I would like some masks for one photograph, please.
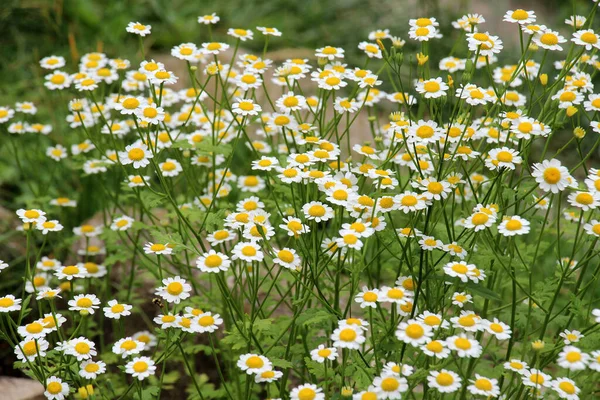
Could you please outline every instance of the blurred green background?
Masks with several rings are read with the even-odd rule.
[[[26,98],[34,101],[42,86],[37,61],[47,55],[56,54],[65,56],[73,69],[77,66],[70,56],[75,50],[80,55],[90,51],[103,50],[110,56],[131,56],[137,49],[137,41],[125,32],[125,27],[129,21],[138,21],[152,25],[152,35],[146,39],[146,45],[156,52],[168,52],[172,46],[189,41],[199,44],[207,39],[206,28],[197,23],[197,16],[217,12],[222,21],[214,27],[215,37],[226,39],[225,33],[228,27],[253,28],[259,26],[276,26],[283,32],[283,36],[271,41],[270,48],[316,48],[326,44],[345,47],[350,63],[358,56],[357,44],[376,28],[389,28],[392,34],[407,39],[407,19],[419,16],[435,16],[441,23],[441,30],[449,40],[435,41],[436,53],[442,55],[448,53],[457,34],[451,29],[450,22],[467,12],[480,12],[488,19],[483,29],[499,35],[508,45],[516,43],[516,32],[513,25],[500,22],[506,10],[521,7],[536,10],[540,22],[557,29],[567,30],[563,20],[574,11],[570,0],[499,0],[493,2],[486,0],[230,0],[0,0],[0,105]],[[578,13],[586,15],[592,6],[591,0],[575,0]],[[262,50],[262,39],[244,43],[251,50]],[[407,41],[407,46],[416,46],[415,42]]]

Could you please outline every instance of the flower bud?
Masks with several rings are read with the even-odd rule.
[[[447,75],[448,85],[449,87],[453,87],[454,85],[454,81],[451,75],[449,74]]]
[[[396,62],[400,67],[403,63],[403,60],[404,56],[402,52],[397,54],[396,55]]]
[[[577,113],[578,111],[578,109],[577,108],[573,106],[569,106],[566,111],[567,116],[571,117]]]
[[[531,346],[534,351],[540,351],[544,349],[545,345],[545,343],[541,340],[537,340],[533,342],[532,341]]]
[[[429,56],[422,53],[418,53],[416,56],[419,65],[422,66],[427,63],[428,59],[429,61]]]
[[[392,45],[396,48],[401,48],[405,45],[405,41],[400,38],[396,37],[392,37]]]
[[[544,86],[546,86],[548,82],[548,75],[545,73],[544,73],[539,76],[540,83]]]
[[[78,389],[78,393],[79,397],[83,399],[87,399],[90,395],[94,395],[94,389],[92,385],[86,385],[85,387],[81,387]]]
[[[585,129],[581,128],[583,127],[578,126],[573,130],[573,134],[576,138],[581,139],[582,139],[585,137],[586,133]]]

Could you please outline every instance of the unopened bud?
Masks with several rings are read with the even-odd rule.
[[[546,86],[548,82],[548,75],[544,73],[545,74],[541,74],[539,78],[540,82],[543,86]]]
[[[578,126],[573,130],[573,134],[576,138],[581,139],[582,139],[585,137],[586,133],[585,129],[582,129],[584,128]]]
[[[403,64],[403,60],[404,56],[402,52],[397,54],[396,55],[396,61],[399,66],[401,66]]]
[[[578,111],[577,107],[571,106],[569,106],[566,111],[567,116],[571,117],[577,113]]]
[[[532,341],[531,346],[534,351],[540,351],[544,349],[545,345],[545,343],[541,340],[537,340],[533,342]]]
[[[418,53],[416,56],[419,65],[422,66],[427,63],[428,59],[429,61],[429,56],[422,53]]]

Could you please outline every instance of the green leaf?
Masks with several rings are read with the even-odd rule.
[[[495,292],[481,285],[476,284],[472,282],[468,282],[466,286],[471,292],[489,300],[502,301],[502,298]]]
[[[271,358],[270,360],[274,366],[284,369],[287,368],[292,368],[293,366],[293,364],[289,361],[283,359],[277,358],[275,359]]]

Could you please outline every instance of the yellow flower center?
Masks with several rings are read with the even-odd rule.
[[[326,214],[326,210],[323,206],[319,205],[313,205],[309,208],[308,212],[310,216],[315,217],[322,217]]]
[[[429,342],[426,346],[426,348],[430,351],[435,353],[439,353],[443,351],[443,346],[440,341],[436,340]]]
[[[93,306],[93,304],[92,300],[86,297],[85,297],[78,299],[76,303],[77,307],[85,308],[89,308]]]
[[[522,224],[519,220],[514,219],[510,219],[506,224],[506,229],[510,231],[515,231],[521,229],[523,225]]]
[[[474,316],[470,315],[469,315],[458,318],[458,322],[459,324],[464,327],[471,327],[475,325],[476,323]]]
[[[599,41],[598,40],[597,36],[593,33],[589,32],[585,32],[580,37],[583,42],[590,44],[595,44]]]
[[[363,296],[364,301],[369,302],[373,302],[377,301],[378,297],[378,296],[376,293],[372,292],[365,292]]]
[[[128,158],[134,161],[139,161],[143,159],[145,155],[145,153],[142,149],[138,148],[132,148],[128,153]]]
[[[435,132],[433,128],[427,125],[426,125],[419,127],[416,131],[416,135],[421,138],[426,139],[424,138],[429,138],[433,136]]]
[[[199,325],[206,327],[213,325],[215,322],[214,318],[211,316],[207,315],[202,317],[198,320]]]
[[[567,353],[565,357],[568,362],[572,363],[580,361],[582,357],[581,354],[581,353],[573,351],[574,352],[571,352]]]
[[[31,334],[37,334],[42,332],[44,328],[41,323],[35,322],[34,322],[27,325],[26,326],[26,331]]]
[[[352,234],[347,234],[343,236],[343,239],[346,244],[352,245],[358,242],[358,238],[354,235]]]
[[[298,393],[298,399],[301,400],[312,400],[316,398],[316,393],[313,389],[309,388],[302,388]]]
[[[258,368],[262,368],[264,364],[264,362],[260,357],[256,356],[250,356],[246,361],[246,365],[250,368],[254,369]]]
[[[424,334],[425,331],[424,331],[423,327],[418,324],[411,324],[409,325],[408,325],[405,331],[407,335],[408,336],[413,339],[417,339],[421,338]]]
[[[62,392],[62,387],[61,383],[53,381],[54,382],[51,382],[47,385],[46,390],[51,394],[58,394]]]
[[[63,75],[59,74],[56,74],[51,77],[50,81],[55,84],[61,84],[65,82],[65,78]]]
[[[489,219],[489,217],[486,213],[478,212],[480,213],[476,213],[472,218],[472,221],[474,225],[483,225],[487,223]]]
[[[25,210],[24,216],[29,219],[35,219],[40,217],[40,213],[38,211],[34,210],[27,210],[26,212]]]
[[[518,130],[524,133],[528,133],[532,131],[533,129],[533,125],[529,122],[521,122],[518,126]]]
[[[162,244],[158,244],[158,243],[150,246],[150,250],[157,252],[160,251],[164,251],[166,248],[166,246]]]
[[[543,177],[545,182],[550,184],[554,184],[558,183],[561,179],[561,173],[559,169],[555,167],[549,167],[544,170]]]
[[[576,393],[576,389],[574,385],[571,383],[567,381],[563,381],[559,383],[558,387],[563,391],[568,394],[574,394]]]
[[[518,362],[510,362],[511,369],[512,368],[518,370],[524,369],[523,368],[523,364],[522,364]]]
[[[352,329],[344,329],[340,332],[339,336],[341,340],[345,342],[350,342],[355,340],[357,336],[356,332]]]
[[[568,91],[561,94],[559,100],[565,102],[571,102],[576,99],[576,94],[572,92]]]
[[[24,352],[26,356],[32,356],[37,354],[37,347],[36,342],[32,340],[32,341],[27,342],[26,344],[22,346],[23,352]]]
[[[475,381],[474,384],[477,389],[485,391],[489,391],[492,390],[493,386],[490,380],[484,378],[480,378]]]
[[[431,93],[432,93],[436,92],[440,90],[440,86],[438,82],[436,81],[427,81],[429,82],[425,82],[424,87],[423,85],[425,91]]]
[[[148,107],[144,109],[143,112],[144,117],[149,118],[155,118],[158,114],[158,110],[152,107]]]
[[[388,392],[397,390],[399,386],[399,384],[398,380],[392,377],[387,377],[382,380],[381,385],[382,390]]]
[[[12,306],[16,303],[15,302],[13,299],[6,297],[2,297],[4,298],[0,298],[0,308],[7,308]]]
[[[586,193],[579,193],[576,197],[576,202],[583,205],[588,205],[593,204],[594,200],[594,197],[589,193],[584,192]]]
[[[297,98],[293,96],[288,96],[290,97],[285,98],[283,102],[283,104],[287,107],[294,107],[298,105],[299,103]]]
[[[239,108],[243,110],[244,111],[252,111],[254,108],[254,106],[252,102],[247,101],[243,101],[239,103]]]
[[[522,9],[516,9],[512,14],[512,18],[516,20],[524,20],[528,18],[529,18],[529,16],[528,12]]]
[[[542,385],[545,381],[544,377],[542,375],[535,373],[533,374],[531,374],[529,378],[531,382],[535,383],[537,385]]]
[[[75,345],[75,349],[77,353],[82,354],[88,354],[90,350],[90,346],[86,343],[84,342],[80,342]]]
[[[35,287],[39,287],[44,285],[46,283],[46,279],[42,276],[37,276],[35,277],[34,278],[33,283]]]
[[[126,351],[130,351],[136,348],[137,346],[134,340],[126,340],[121,344],[120,348]]]
[[[441,322],[440,318],[434,315],[430,315],[426,317],[425,317],[423,321],[426,325],[431,326],[438,326]]]
[[[115,305],[111,307],[111,312],[116,313],[120,313],[124,311],[125,309],[123,305],[121,304],[115,304]]]
[[[540,42],[546,45],[552,46],[558,44],[558,36],[552,33],[544,33],[540,38]]]
[[[426,36],[429,34],[429,29],[425,27],[420,27],[415,30],[416,37],[417,36],[421,36],[419,37]]]
[[[439,385],[444,386],[449,386],[453,384],[454,383],[454,379],[452,375],[448,373],[444,372],[440,372],[436,377],[436,381]]]
[[[439,194],[443,192],[443,186],[441,183],[437,182],[430,182],[427,187],[427,189],[430,193],[435,194]]]
[[[256,255],[257,251],[256,250],[253,246],[245,246],[242,250],[242,254],[248,257],[252,257]]]
[[[90,373],[94,373],[98,371],[99,369],[99,365],[95,363],[89,363],[91,364],[87,364],[84,369],[85,369],[86,372]]]
[[[496,158],[497,156],[498,161],[503,162],[512,162],[513,158],[512,154],[510,152],[506,151],[500,151],[501,152],[498,152]]]
[[[248,84],[254,84],[256,81],[257,80],[255,76],[247,74],[245,75],[243,75],[241,79],[242,82]]]
[[[164,171],[174,171],[177,167],[175,163],[168,161],[164,163],[163,162],[162,169]]]
[[[184,288],[183,289],[183,285],[179,282],[172,282],[168,284],[166,289],[169,294],[175,296],[176,296],[182,293]]]
[[[134,363],[132,369],[137,373],[141,373],[145,372],[148,368],[148,364],[144,361],[138,361]]]
[[[401,204],[404,206],[414,206],[418,203],[418,199],[415,196],[411,195],[406,195],[402,197]]]
[[[247,186],[257,186],[259,182],[258,178],[255,176],[249,176],[244,180],[244,184]]]

